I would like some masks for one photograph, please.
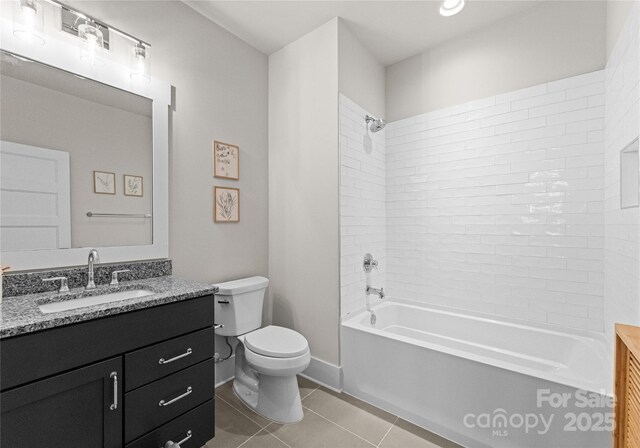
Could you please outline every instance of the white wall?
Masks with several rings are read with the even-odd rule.
[[[640,104],[639,100],[640,62],[640,11],[636,2],[610,56],[606,69],[606,110],[605,127],[606,131],[605,174],[605,292],[605,334],[613,342],[614,322],[640,325],[640,289],[639,208],[621,210],[620,205],[620,151],[628,144],[638,137],[640,129]]]
[[[386,78],[386,117],[391,121],[515,90],[604,68],[605,62],[605,3],[598,1],[578,1],[574,2],[546,2],[520,15],[508,18],[493,26],[451,41],[418,55],[387,67]]]
[[[175,276],[211,283],[249,276],[268,274],[268,155],[267,144],[268,61],[266,56],[179,1],[71,1],[70,5],[150,42],[152,76],[165,80],[173,86],[173,106],[170,115],[170,250]],[[240,145],[241,173],[240,181],[219,180],[212,177],[211,143],[215,139]],[[213,224],[213,185],[239,187],[241,191],[241,222],[237,224]],[[216,350],[226,354],[225,344],[217,338]],[[265,320],[269,320],[269,305],[265,302]],[[125,50],[123,63],[129,63],[129,53]]]
[[[604,72],[599,71],[495,96],[391,123],[387,126],[387,263],[386,278],[390,296],[399,298],[597,331],[603,330],[603,234]]]
[[[377,117],[385,117],[385,67],[378,62],[352,33],[347,25],[343,20],[339,20],[338,34],[339,54],[338,68],[339,72],[339,91],[351,99]]]
[[[338,146],[338,19],[334,19],[273,54],[269,58],[269,273],[273,303],[273,323],[298,330],[308,339],[312,356],[335,366],[339,365],[339,217],[338,194],[339,157]]]
[[[386,196],[385,129],[373,134],[368,128],[364,118],[369,112],[344,95],[340,95],[340,230],[341,298],[341,317],[362,310],[366,301],[365,288],[367,278],[362,266],[365,253],[371,253],[379,263],[379,268],[370,274],[371,287],[386,287],[385,272],[387,268],[386,257]],[[370,306],[377,305],[377,297],[370,296]]]

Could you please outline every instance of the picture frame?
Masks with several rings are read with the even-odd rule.
[[[215,186],[214,189],[214,222],[219,223],[235,223],[240,222],[240,188],[220,187]]]
[[[143,197],[144,193],[143,180],[143,176],[133,175],[128,175],[123,175],[124,187],[124,195],[126,196]]]
[[[116,178],[115,173],[109,172],[99,171],[93,170],[93,185],[95,194],[99,194],[116,195]]]
[[[240,155],[240,151],[239,146],[214,140],[212,147],[212,152],[214,177],[233,180],[239,180],[240,163],[239,159]]]

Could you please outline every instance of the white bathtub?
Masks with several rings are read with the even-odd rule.
[[[370,324],[370,314],[366,311],[343,321],[341,340],[344,388],[346,392],[387,410],[465,446],[526,447],[586,447],[602,448],[610,446],[612,370],[612,356],[602,335],[587,332],[562,330],[552,326],[532,325],[513,320],[498,320],[478,314],[466,314],[408,303],[386,301],[374,308],[377,320],[375,325]]]

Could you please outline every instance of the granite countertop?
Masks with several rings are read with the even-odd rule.
[[[0,339],[70,324],[104,317],[198,297],[209,294],[213,294],[216,290],[214,286],[177,278],[173,276],[165,276],[129,281],[121,281],[119,286],[99,285],[97,290],[85,292],[83,288],[72,289],[66,293],[48,292],[4,298],[1,305],[0,334]],[[152,290],[154,294],[142,297],[47,314],[42,313],[39,308],[41,304],[72,299],[83,296],[103,294],[133,289],[141,289]]]

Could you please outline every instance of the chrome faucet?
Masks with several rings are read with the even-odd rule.
[[[100,263],[100,258],[97,249],[92,249],[89,254],[88,259],[88,280],[87,284],[85,288],[87,290],[93,290],[97,288],[94,281],[94,263]]]
[[[380,299],[384,299],[385,295],[384,288],[377,289],[367,285],[366,288],[366,292],[367,296],[373,294],[377,294]]]

